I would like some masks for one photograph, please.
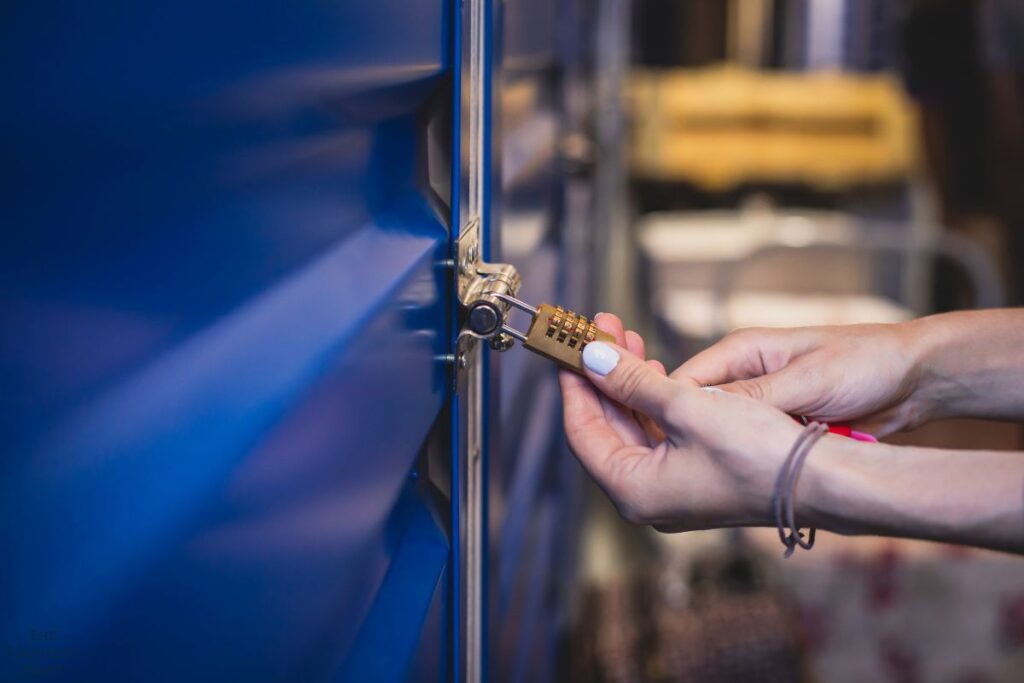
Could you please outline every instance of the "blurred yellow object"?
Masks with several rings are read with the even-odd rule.
[[[633,119],[632,165],[635,176],[650,180],[689,181],[710,190],[723,190],[748,182],[798,183],[832,191],[855,185],[897,182],[908,176],[915,159],[915,119],[898,81],[890,75],[855,75],[838,72],[797,73],[759,72],[732,65],[695,70],[633,70],[628,89],[629,108]]]

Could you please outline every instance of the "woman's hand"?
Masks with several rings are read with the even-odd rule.
[[[688,363],[670,378],[656,361],[643,361],[643,343],[637,334],[624,332],[616,316],[598,315],[598,326],[614,335],[618,344],[591,343],[583,350],[587,377],[561,372],[566,433],[574,453],[628,520],[668,531],[772,524],[772,491],[779,468],[803,428],[779,409],[749,396],[750,392],[789,409],[821,417],[915,413],[899,406],[918,400],[913,394],[931,392],[930,405],[940,412],[946,395],[998,397],[1008,414],[1024,414],[1024,400],[1020,391],[1019,313],[995,312],[961,318],[924,319],[925,354],[918,356],[924,382],[899,403],[914,372],[906,367],[899,342],[887,338],[889,328],[824,328],[771,332],[748,331],[732,337],[694,366]],[[946,541],[1024,553],[1024,515],[1021,510],[1024,463],[1020,453],[1004,451],[951,451],[873,444],[827,435],[819,441],[803,467],[795,497],[797,524],[844,533],[885,535]],[[995,352],[974,355],[967,382],[948,382],[949,366],[960,366],[980,335]],[[844,382],[842,371],[803,365],[809,355],[821,362],[842,363],[857,379]],[[720,353],[725,343],[749,354],[736,364]],[[700,384],[728,382],[731,393],[703,391]],[[959,408],[984,409],[992,402],[972,404],[961,399]],[[747,379],[769,378],[768,389],[758,388]],[[886,379],[885,390],[871,387],[872,380]]]
[[[563,371],[560,376],[563,393],[566,432],[571,449],[628,520],[672,531],[770,523],[772,489],[779,467],[802,429],[795,421],[771,406],[742,395],[703,391],[697,382],[685,377],[669,378],[657,361],[643,361],[643,342],[637,334],[624,331],[617,317],[604,313],[596,318],[599,328],[614,335],[619,344],[590,343],[584,351],[587,378]],[[813,487],[813,482],[803,481],[801,487]]]
[[[715,385],[726,391],[764,401],[785,412],[827,422],[851,422],[856,429],[880,436],[920,425],[929,418],[930,407],[917,391],[921,373],[916,354],[916,331],[909,325],[860,325],[785,329],[753,328],[738,330],[706,350],[696,355],[671,374],[674,378],[701,385]]]

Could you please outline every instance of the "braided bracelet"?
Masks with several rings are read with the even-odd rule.
[[[806,550],[812,548],[815,540],[815,528],[810,528],[807,541],[796,525],[793,496],[804,463],[812,448],[822,436],[828,432],[827,424],[812,422],[807,425],[796,441],[779,471],[774,487],[773,502],[775,518],[780,540],[786,548],[784,558],[790,557],[798,545]]]

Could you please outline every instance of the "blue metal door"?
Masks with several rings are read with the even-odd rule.
[[[447,372],[442,361],[450,333],[447,275],[436,265],[448,255],[453,17],[448,2],[254,2],[88,3],[44,0],[5,5],[0,53],[3,226],[0,274],[3,454],[0,499],[0,680],[379,680],[444,678],[448,664],[448,510],[443,496],[425,472],[434,451],[447,452]]]
[[[580,274],[588,181],[564,176],[564,142],[580,132],[566,93],[579,86],[584,1],[301,2],[82,3],[42,0],[5,5],[0,54],[0,147],[4,153],[0,298],[3,456],[0,466],[0,680],[223,681],[551,679],[564,610],[579,479],[562,446],[553,368],[520,350],[501,356],[478,349],[460,369],[453,344],[459,325],[450,261],[468,225],[477,225],[485,257],[510,259],[524,275],[524,296],[584,306]]]

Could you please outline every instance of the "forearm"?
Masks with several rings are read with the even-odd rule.
[[[1024,553],[1024,452],[956,451],[860,443],[836,437],[829,437],[818,443],[809,459],[805,488],[803,480],[797,495],[798,522],[844,534],[866,534],[926,539]]]
[[[1024,419],[1024,309],[1000,309],[935,315],[905,325],[906,336],[917,367],[915,399],[928,420],[956,417],[979,417],[995,419]]]

